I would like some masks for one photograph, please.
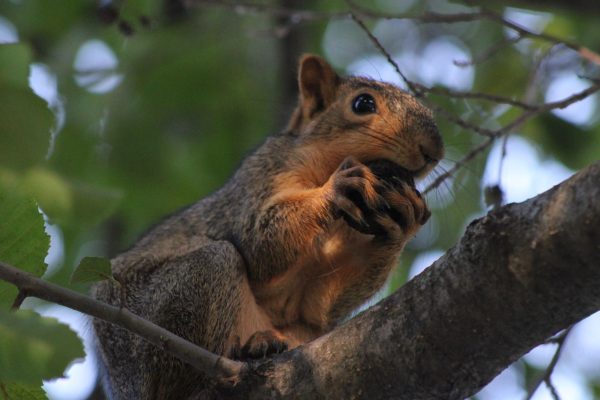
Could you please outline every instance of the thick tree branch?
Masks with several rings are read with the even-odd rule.
[[[244,367],[243,363],[220,357],[136,315],[124,308],[115,307],[95,300],[87,296],[35,277],[30,274],[0,261],[0,279],[11,283],[19,288],[19,306],[25,296],[32,296],[59,304],[125,328],[145,339],[209,375],[219,378],[227,378],[238,375]]]
[[[462,399],[475,393],[519,357],[554,334],[600,309],[600,163],[596,163],[560,185],[524,203],[508,205],[472,223],[459,243],[429,268],[382,302],[325,336],[307,345],[255,366],[236,388],[241,398],[284,398],[307,399],[319,398],[418,399]]]

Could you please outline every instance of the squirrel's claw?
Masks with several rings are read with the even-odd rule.
[[[288,349],[288,342],[282,336],[271,330],[267,331],[260,331],[253,334],[244,345],[241,349],[239,360],[257,359],[264,358],[273,354],[282,353]]]
[[[332,191],[331,200],[335,208],[334,214],[336,218],[342,217],[350,227],[364,234],[370,234],[386,240],[401,240],[412,233],[429,218],[430,214],[420,193],[408,182],[399,180],[392,185],[388,180],[378,178],[369,167],[351,157],[347,157],[331,177]]]

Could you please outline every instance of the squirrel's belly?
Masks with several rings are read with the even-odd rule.
[[[317,330],[322,332],[331,327],[330,312],[336,301],[347,286],[347,279],[352,279],[369,267],[369,261],[376,250],[371,244],[373,237],[353,230],[340,220],[324,235],[315,240],[315,246],[310,249],[283,273],[266,282],[251,283],[251,287],[257,303],[269,317],[275,327],[285,329],[294,326],[310,327],[310,331]]]

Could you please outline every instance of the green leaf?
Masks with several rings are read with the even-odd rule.
[[[0,382],[15,382],[33,385],[40,385],[41,381],[61,377],[68,365],[72,363],[75,359],[84,357],[83,345],[77,334],[68,327],[53,318],[43,317],[30,310],[21,310],[14,312],[0,309]]]
[[[0,400],[47,400],[46,392],[38,385],[28,385],[17,383],[4,383],[0,380]]]
[[[29,87],[28,79],[31,56],[29,47],[22,44],[11,44],[9,45],[0,45],[0,105],[0,125],[1,129],[0,140],[0,164],[11,167],[22,168],[35,164],[43,160],[48,148],[50,133],[54,118],[45,101],[35,95]]]
[[[0,181],[0,231],[0,260],[30,273],[38,277],[42,276],[46,269],[45,258],[49,248],[49,237],[45,232],[43,219],[34,200],[30,197],[25,195],[14,186]],[[16,296],[18,290],[11,284],[0,281],[0,309],[5,309],[12,303]]]
[[[112,274],[111,265],[109,260],[101,257],[85,257],[79,264],[73,273],[71,279],[71,283],[85,283],[94,282],[106,279],[112,279]]]
[[[0,138],[0,163],[4,166],[16,168],[25,168],[40,162],[44,159],[48,146],[53,117],[44,101],[38,97],[30,89],[7,86],[0,84],[0,124],[2,131]]]
[[[12,44],[4,44],[0,45],[0,82],[6,85],[12,85],[19,86],[23,88],[28,88],[29,65],[32,59],[31,49],[28,45],[17,43]]]

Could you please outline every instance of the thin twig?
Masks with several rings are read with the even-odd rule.
[[[488,93],[465,91],[457,91],[441,87],[429,87],[422,85],[418,85],[423,92],[439,95],[443,95],[448,97],[457,98],[480,100],[491,102],[498,104],[506,104],[526,110],[536,109],[537,105],[503,96]]]
[[[536,86],[541,68],[543,63],[552,51],[553,46],[536,59],[529,75],[528,83],[524,92],[523,101],[530,104],[534,99],[536,94]],[[501,187],[501,181],[504,163],[507,153],[507,146],[509,134],[503,136],[498,172],[498,187]]]
[[[544,41],[554,44],[561,44],[577,52],[579,56],[600,66],[600,55],[587,48],[570,41],[548,34],[534,32],[507,19],[503,15],[488,9],[482,8],[475,12],[448,14],[429,12],[418,14],[391,14],[374,11],[356,3],[352,0],[346,0],[350,11],[321,12],[278,7],[266,4],[225,0],[187,0],[187,6],[217,6],[231,8],[240,13],[269,13],[273,15],[288,18],[296,23],[306,21],[351,18],[365,33],[373,44],[381,53],[395,70],[411,92],[418,98],[422,98],[426,94],[444,95],[448,97],[487,101],[499,104],[506,104],[520,108],[525,111],[510,123],[498,130],[492,130],[478,126],[450,113],[436,105],[427,104],[452,123],[488,138],[471,150],[467,155],[450,169],[438,177],[426,188],[426,192],[436,187],[480,153],[487,149],[495,139],[503,136],[520,126],[531,118],[549,110],[563,108],[592,94],[600,89],[597,84],[564,100],[536,105],[528,102],[488,93],[456,91],[438,87],[428,87],[408,79],[392,56],[367,27],[363,18],[380,19],[408,19],[423,23],[454,23],[486,20],[499,24],[516,32],[519,36],[495,43],[482,58],[495,54],[503,47],[526,37]]]
[[[456,60],[453,62],[455,66],[461,67],[465,67],[474,66],[482,63],[490,59],[499,52],[506,47],[517,43],[523,39],[523,37],[519,35],[514,37],[503,38],[498,41],[490,46],[490,47],[480,54],[473,57],[469,60]]]
[[[26,291],[24,290],[19,290],[17,295],[12,305],[11,306],[11,310],[15,311],[18,310],[28,295]]]
[[[525,399],[523,400],[531,400],[533,396],[542,383],[546,382],[552,393],[553,387],[551,383],[550,378],[558,361],[564,345],[566,339],[574,326],[570,326],[557,337],[553,340],[558,346],[548,366],[542,375],[530,389]]]
[[[446,24],[469,22],[480,20],[484,17],[484,13],[479,11],[471,12],[447,13],[441,13],[426,11],[420,14],[408,13],[392,13],[380,12],[369,9],[351,0],[345,0],[356,14],[357,13],[364,17],[375,19],[381,19],[396,20],[409,19],[421,23],[442,23]]]
[[[365,24],[363,20],[354,13],[352,11],[350,14],[352,18],[356,23],[366,34],[371,41],[375,46],[386,58],[389,64],[392,65],[395,70],[401,78],[406,84],[410,91],[417,97],[422,97],[423,93],[419,87],[419,85],[412,81],[407,78],[391,55],[384,47],[380,42],[372,33]],[[348,4],[352,4],[349,0]]]
[[[222,357],[208,351],[178,336],[159,326],[136,315],[124,308],[115,307],[87,296],[43,280],[10,265],[0,262],[0,279],[11,283],[28,296],[40,298],[67,307],[120,326],[140,336],[201,371],[211,376],[227,378],[241,374],[246,364]]]
[[[437,177],[426,187],[423,193],[427,193],[432,190],[436,188],[448,178],[451,176],[482,152],[486,149],[494,142],[495,138],[493,135],[476,146],[468,153],[461,159],[456,162],[453,166]]]
[[[507,154],[507,145],[509,137],[509,135],[505,135],[502,140],[500,159],[499,161],[498,170],[497,185],[501,188],[502,186],[501,181],[502,179],[504,162],[506,158]]]
[[[533,32],[505,18],[500,14],[488,9],[483,8],[476,12],[448,13],[425,12],[420,14],[408,13],[393,14],[368,9],[350,0],[346,1],[352,11],[317,11],[302,9],[296,9],[274,6],[269,4],[246,1],[220,0],[184,0],[184,4],[188,7],[194,7],[209,6],[227,8],[231,9],[240,14],[268,14],[277,17],[285,17],[296,23],[324,20],[355,18],[359,13],[362,18],[379,19],[407,19],[422,23],[436,23],[441,24],[480,21],[486,19],[516,31],[522,37],[527,37],[545,41],[554,44],[562,44],[577,52],[579,56],[595,64],[600,66],[600,55],[588,48],[568,40],[549,34]]]
[[[528,104],[520,101],[505,97],[492,94],[473,92],[455,91],[441,87],[428,87],[409,79],[402,71],[397,63],[390,54],[357,14],[350,12],[351,17],[364,32],[372,43],[380,52],[394,69],[410,90],[416,97],[423,97],[424,93],[429,93],[447,96],[447,97],[473,99],[485,100],[497,103],[513,105],[527,110],[534,109],[535,105]],[[452,116],[452,121],[464,127],[468,127],[486,136],[491,134],[482,129],[476,129],[473,125],[469,127],[469,123],[457,117]],[[348,4],[354,4],[348,0]]]
[[[325,20],[338,19],[340,18],[347,19],[349,16],[347,11],[322,12],[303,9],[295,9],[277,6],[269,4],[245,1],[217,0],[184,0],[185,6],[189,8],[194,7],[211,6],[231,9],[239,14],[268,14],[274,17],[280,17],[292,19],[295,23]]]
[[[451,176],[459,169],[489,147],[495,139],[507,134],[516,129],[530,119],[542,113],[555,109],[561,109],[585,98],[599,90],[600,86],[597,82],[580,92],[574,94],[562,100],[535,105],[510,99],[510,102],[506,102],[507,99],[492,95],[478,93],[456,92],[446,89],[432,89],[408,79],[390,54],[359,17],[351,13],[352,18],[367,35],[371,41],[393,67],[416,97],[422,97],[425,92],[435,92],[453,97],[463,96],[473,98],[477,95],[482,99],[498,102],[502,100],[508,104],[517,105],[526,110],[508,124],[498,130],[490,130],[476,126],[461,118],[451,115],[442,108],[438,106],[427,104],[436,111],[441,111],[442,115],[451,122],[485,136],[489,138],[474,148],[451,168],[436,178],[424,191],[426,193],[440,185],[446,179]]]
[[[551,376],[548,376],[545,382],[553,398],[553,400],[561,400],[559,395],[551,380]]]
[[[422,97],[426,93],[441,95],[454,98],[458,98],[483,100],[499,104],[506,104],[521,108],[525,110],[533,110],[540,106],[510,98],[493,94],[477,92],[456,91],[441,87],[428,87],[409,79],[402,71],[397,63],[391,55],[369,29],[361,18],[351,11],[350,16],[364,32],[372,43],[386,59],[409,89],[416,97]],[[452,115],[441,108],[437,108],[433,105],[434,111],[439,111],[451,122],[485,136],[489,136],[493,135],[493,131],[478,127],[459,117]],[[353,4],[349,1],[346,2]]]
[[[351,18],[350,12],[344,10],[327,12],[293,8],[281,7],[269,4],[246,1],[220,0],[184,0],[186,7],[201,7],[205,6],[226,8],[231,9],[240,14],[268,14],[277,17],[285,17],[293,19],[295,23],[337,19],[346,19]],[[483,13],[479,12],[455,13],[447,13],[425,12],[421,14],[407,13],[389,13],[372,10],[361,6],[353,2],[348,2],[349,6],[356,14],[360,14],[362,17],[372,19],[408,19],[423,23],[452,23],[469,22],[484,19]]]
[[[597,53],[584,46],[582,46],[574,42],[549,34],[533,32],[505,18],[500,14],[488,9],[482,9],[481,12],[483,17],[489,20],[493,21],[511,29],[518,33],[520,36],[533,38],[545,41],[550,43],[563,45],[577,52],[579,56],[596,65],[600,65],[600,54]]]
[[[464,157],[455,163],[455,165],[444,173],[438,176],[424,191],[424,194],[437,187],[446,179],[451,176],[459,169],[486,149],[497,139],[519,127],[530,119],[538,115],[551,110],[565,108],[574,103],[583,99],[600,90],[600,83],[595,83],[589,87],[562,100],[553,102],[545,103],[532,110],[525,111],[506,125],[495,131],[494,135],[489,137],[484,141],[475,147]]]

